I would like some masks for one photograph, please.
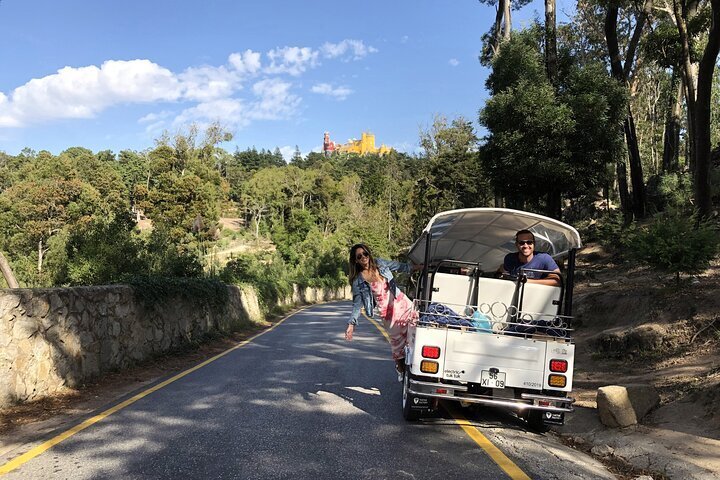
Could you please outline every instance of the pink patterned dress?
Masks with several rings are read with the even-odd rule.
[[[417,321],[418,313],[413,307],[412,301],[405,295],[401,291],[396,298],[391,291],[387,279],[382,280],[370,283],[370,288],[386,330],[389,334],[393,358],[397,360],[405,357],[404,348],[407,342],[407,331],[409,325],[414,325]]]

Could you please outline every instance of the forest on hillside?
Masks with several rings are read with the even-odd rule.
[[[492,70],[485,86],[490,96],[485,105],[478,105],[478,119],[434,117],[419,135],[420,154],[357,155],[349,154],[296,153],[287,163],[277,149],[226,150],[221,146],[233,138],[221,123],[164,135],[144,151],[91,151],[78,145],[57,155],[29,148],[14,156],[0,151],[0,252],[21,287],[38,287],[119,283],[141,276],[157,278],[200,278],[259,284],[271,297],[285,293],[291,284],[338,286],[344,282],[348,247],[359,240],[372,246],[378,256],[401,256],[433,214],[453,208],[500,206],[528,210],[559,218],[578,227],[587,240],[598,239],[616,248],[623,247],[630,257],[674,273],[698,271],[717,253],[717,208],[720,203],[720,75],[717,64],[720,41],[720,0],[578,2],[574,17],[568,23],[556,24],[554,0],[546,0],[545,20],[520,30],[511,28],[511,10],[524,7],[524,1],[486,0],[497,5],[498,16],[478,46],[480,62]],[[231,239],[257,245],[272,243],[275,247],[237,255],[227,264],[219,264],[211,253]],[[220,217],[241,217],[240,232],[220,228]],[[152,228],[137,228],[142,219],[149,219]]]

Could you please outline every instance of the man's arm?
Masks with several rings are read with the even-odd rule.
[[[548,276],[542,279],[532,279],[528,278],[526,282],[553,286],[561,286],[560,276],[556,274],[560,274],[560,269],[558,268],[554,270],[553,269],[553,273],[549,273]]]

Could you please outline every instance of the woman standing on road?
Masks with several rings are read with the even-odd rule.
[[[423,265],[414,265],[374,258],[369,248],[363,244],[357,244],[350,247],[349,258],[349,278],[353,299],[353,310],[346,329],[345,336],[348,341],[352,340],[355,326],[359,316],[361,307],[364,307],[366,315],[371,317],[377,306],[386,330],[389,334],[393,359],[395,360],[397,373],[402,374],[405,367],[404,356],[404,348],[407,342],[407,332],[409,324],[416,322],[419,314],[414,310],[412,301],[398,288],[392,273],[394,271],[409,273],[421,269]]]

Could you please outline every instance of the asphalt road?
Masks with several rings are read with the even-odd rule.
[[[449,412],[421,422],[406,423],[401,416],[401,384],[397,382],[387,341],[376,327],[363,318],[351,343],[344,341],[345,321],[351,309],[349,301],[311,306],[289,317],[284,322],[245,345],[124,407],[22,464],[3,477],[9,479],[194,478],[271,479],[389,479],[614,478],[597,462],[556,442],[551,436],[529,432],[514,417],[497,411],[464,412],[473,426],[462,428]],[[488,444],[506,458],[503,470],[488,452]],[[41,441],[17,452],[32,451]]]

